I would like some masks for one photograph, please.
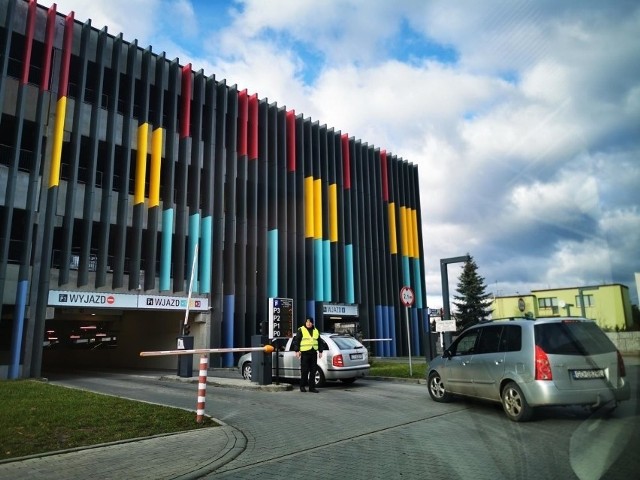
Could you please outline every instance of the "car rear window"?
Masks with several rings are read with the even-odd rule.
[[[593,355],[611,352],[615,351],[615,346],[602,330],[595,323],[589,322],[575,321],[551,323],[535,325],[535,331],[536,345],[540,346],[547,354],[573,355]]]
[[[340,350],[348,350],[360,348],[364,348],[363,345],[354,338],[350,336],[330,336],[331,340],[333,340]]]

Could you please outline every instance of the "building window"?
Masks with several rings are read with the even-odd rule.
[[[558,314],[558,299],[555,297],[547,297],[545,298],[538,298],[538,306],[540,310],[550,309],[553,314]]]
[[[591,307],[595,306],[595,302],[594,297],[592,294],[587,295],[583,294],[582,297],[584,304],[585,307]],[[582,307],[581,298],[578,294],[575,298],[575,305],[580,308]]]

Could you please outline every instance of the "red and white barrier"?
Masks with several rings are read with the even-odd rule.
[[[196,422],[201,424],[204,416],[207,378],[208,372],[208,353],[246,352],[263,350],[266,354],[274,351],[273,345],[266,345],[263,347],[252,347],[201,349],[183,350],[152,351],[140,352],[140,356],[159,356],[195,354],[201,354],[199,376],[197,404],[197,412]]]
[[[199,380],[198,387],[197,408],[197,412],[196,423],[202,423],[203,418],[205,409],[205,401],[207,380],[208,366],[208,359],[207,355],[202,355],[200,359]]]

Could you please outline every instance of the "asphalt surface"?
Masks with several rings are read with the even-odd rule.
[[[214,418],[222,426],[206,428],[180,433],[124,441],[19,458],[0,462],[0,480],[9,479],[51,480],[76,478],[105,479],[193,479],[209,476],[242,454],[247,449],[247,438],[244,433],[219,419]],[[214,372],[207,377],[207,385],[228,388],[265,390],[275,392],[284,392],[296,387],[289,384],[260,385],[238,378],[226,378]],[[198,383],[198,377],[184,378],[173,375],[163,375],[161,379],[167,382],[183,382]],[[640,356],[624,358],[627,365],[640,365]],[[188,445],[188,454],[176,455],[176,452],[184,451]],[[261,441],[257,437],[252,442]]]

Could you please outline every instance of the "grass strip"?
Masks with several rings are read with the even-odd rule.
[[[201,424],[196,424],[196,413],[176,408],[161,406],[49,384],[45,382],[33,380],[9,380],[0,382],[0,460],[90,445],[190,430],[218,425],[206,416]]]

